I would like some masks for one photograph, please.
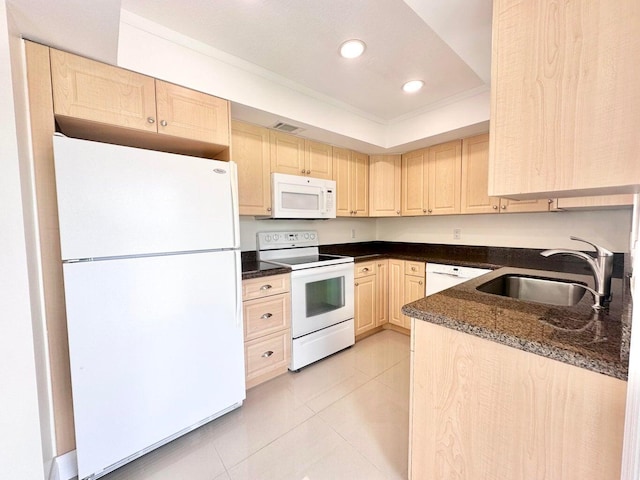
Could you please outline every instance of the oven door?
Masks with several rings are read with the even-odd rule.
[[[305,335],[353,318],[354,312],[354,263],[349,263],[334,265],[324,266],[292,271],[291,276],[292,330],[292,337],[297,338]]]

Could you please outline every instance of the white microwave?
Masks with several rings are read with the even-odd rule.
[[[327,219],[336,217],[336,181],[309,177],[276,173],[272,173],[271,179],[272,197],[272,212],[268,218],[277,219]]]

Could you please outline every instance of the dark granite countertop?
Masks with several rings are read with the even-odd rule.
[[[590,268],[581,260],[566,256],[542,257],[539,249],[450,245],[375,241],[319,246],[322,253],[354,256],[356,263],[377,258],[391,258],[487,268],[494,271],[434,295],[420,299],[403,307],[403,313],[417,319],[431,322],[546,357],[621,379],[627,380],[631,322],[631,300],[628,274],[628,256],[617,252],[614,258],[613,300],[607,311],[596,312],[592,309],[593,297],[587,292],[577,305],[570,307],[551,306],[483,293],[476,290],[477,286],[505,273],[521,273],[556,278],[570,278],[593,286]],[[243,279],[289,272],[291,270],[256,261],[255,252],[243,252]]]

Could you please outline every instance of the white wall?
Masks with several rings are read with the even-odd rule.
[[[11,67],[12,63],[6,5],[3,0],[0,4],[0,125],[0,221],[0,263],[2,270],[0,277],[0,374],[0,460],[2,478],[21,479],[43,479],[44,474],[38,404],[36,369],[34,351],[27,254],[19,159]]]
[[[589,246],[568,239],[572,235],[584,238],[616,252],[629,252],[632,210],[628,208],[615,210],[502,214],[463,215],[447,216],[388,218],[377,220],[377,240],[413,242],[532,248],[568,248],[589,250]],[[457,228],[461,229],[461,240],[453,240],[453,230]]]
[[[255,234],[259,231],[303,230],[307,229],[318,230],[321,244],[360,242],[376,240],[421,243],[437,243],[457,245],[471,245],[534,248],[568,248],[589,250],[588,246],[568,239],[572,235],[581,237],[617,252],[628,252],[632,210],[628,208],[605,211],[470,215],[365,219],[340,218],[322,221],[256,220],[252,217],[241,217],[240,226],[242,251],[255,250]],[[453,228],[461,229],[461,240],[453,240]],[[351,238],[351,229],[356,231],[356,239]]]

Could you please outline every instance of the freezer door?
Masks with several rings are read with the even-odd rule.
[[[245,398],[243,332],[241,313],[239,252],[226,251],[205,253],[136,258],[65,264],[64,274],[79,478],[83,478],[119,462],[183,430],[240,403]]]
[[[238,248],[239,244],[235,163],[199,158],[54,136],[55,163],[62,259],[92,258],[230,248]]]

